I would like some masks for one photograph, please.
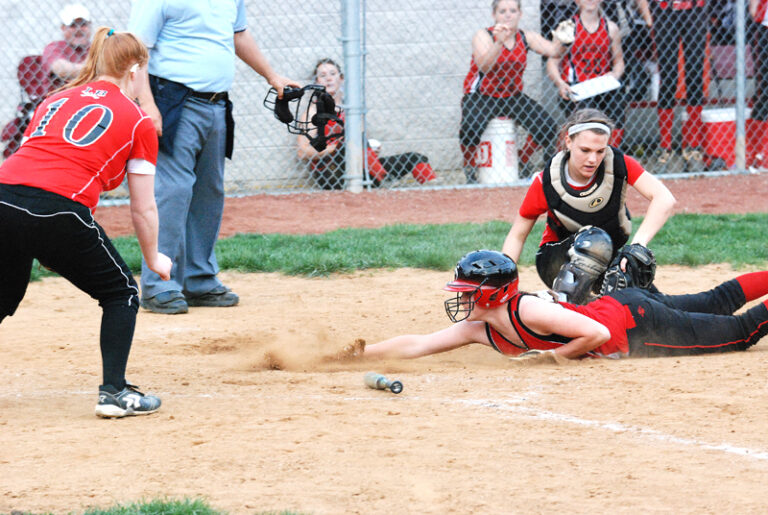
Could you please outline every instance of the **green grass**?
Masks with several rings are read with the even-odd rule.
[[[484,248],[500,249],[510,227],[510,223],[497,221],[481,224],[395,225],[377,229],[342,229],[318,235],[249,234],[219,240],[217,254],[221,269],[248,272],[278,272],[290,275],[322,276],[337,272],[349,272],[362,269],[410,267],[449,271],[462,255],[472,250]],[[768,263],[768,242],[765,235],[768,224],[768,214],[726,215],[700,215],[683,214],[672,217],[652,242],[651,247],[660,265],[677,264],[693,267],[713,263],[729,263],[736,268]],[[140,253],[135,237],[114,239],[115,245],[134,273],[140,272]],[[520,265],[532,265],[544,225],[540,221],[528,237]],[[35,267],[32,279],[51,274]],[[642,219],[635,219],[633,226],[637,229]]]
[[[208,505],[205,501],[197,499],[171,500],[156,500],[123,505],[119,504],[106,509],[92,509],[82,512],[70,512],[70,515],[80,514],[85,515],[226,515],[227,512],[214,509]],[[254,515],[301,515],[297,512],[289,511],[265,511],[261,512],[254,512]],[[25,515],[34,515],[30,512],[13,512]],[[33,514],[37,515],[52,515],[50,514]]]

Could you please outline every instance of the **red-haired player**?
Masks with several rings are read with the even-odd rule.
[[[159,398],[143,394],[125,381],[125,371],[132,341],[139,302],[137,285],[128,267],[92,214],[102,191],[117,188],[126,176],[130,192],[132,220],[143,256],[153,271],[168,279],[172,264],[168,257],[158,252],[158,220],[154,194],[154,173],[158,149],[157,136],[151,120],[134,101],[144,78],[148,56],[146,47],[132,34],[101,27],[96,33],[83,70],[63,91],[53,93],[37,109],[28,127],[21,148],[0,166],[0,241],[4,242],[0,256],[0,321],[14,314],[26,291],[34,258],[98,301],[102,309],[100,342],[104,383],[100,386],[96,414],[107,418],[156,412],[161,402]]]

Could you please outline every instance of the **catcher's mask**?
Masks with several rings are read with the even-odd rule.
[[[479,250],[468,253],[456,265],[454,280],[446,284],[443,290],[456,292],[455,297],[448,298],[444,303],[446,312],[450,320],[455,323],[466,319],[477,304],[485,308],[494,308],[502,305],[515,295],[518,291],[518,273],[516,263],[508,256],[500,252],[488,250]]]
[[[263,103],[265,107],[272,109],[276,118],[287,126],[289,133],[306,136],[315,150],[321,151],[326,148],[328,140],[338,136],[326,136],[325,131],[326,124],[332,120],[343,126],[343,120],[337,115],[335,102],[332,96],[326,92],[324,86],[313,84],[299,88],[285,87],[282,99],[278,98],[276,89],[272,88],[268,91]],[[315,112],[311,118],[307,117],[304,113],[308,113],[311,105],[315,105]]]

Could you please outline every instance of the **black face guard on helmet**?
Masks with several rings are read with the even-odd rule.
[[[454,282],[449,284],[445,289],[449,291],[456,292],[456,296],[446,299],[444,302],[445,311],[451,322],[456,323],[468,318],[475,306],[476,299],[482,287],[482,283],[480,284],[458,283]]]
[[[312,147],[319,152],[326,148],[328,140],[338,137],[338,135],[327,137],[325,133],[325,128],[328,122],[333,121],[343,126],[343,120],[337,115],[335,102],[332,96],[326,92],[324,86],[313,84],[300,88],[284,87],[283,99],[278,97],[276,88],[270,88],[263,102],[264,106],[272,110],[276,118],[287,126],[289,133],[306,136],[309,140]],[[305,115],[313,104],[315,108],[315,112],[311,118]],[[316,136],[310,136],[313,132]]]

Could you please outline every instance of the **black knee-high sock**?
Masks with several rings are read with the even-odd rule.
[[[100,342],[103,372],[103,385],[113,385],[118,391],[125,387],[125,373],[135,328],[137,312],[137,307],[132,301],[131,304],[122,301],[103,306]]]

